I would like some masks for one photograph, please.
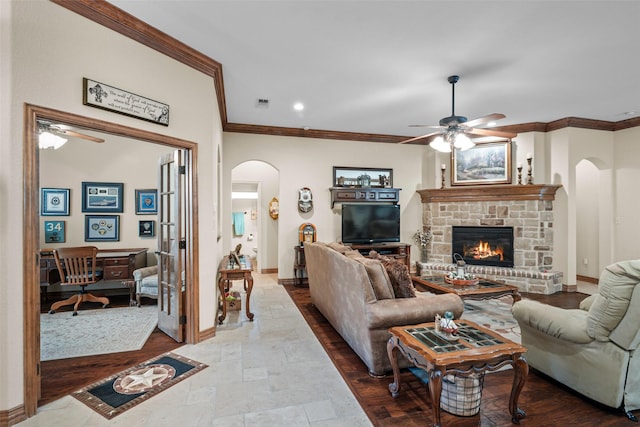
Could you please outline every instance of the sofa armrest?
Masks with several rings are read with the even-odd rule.
[[[580,309],[564,309],[552,306],[531,300],[522,300],[515,303],[512,307],[512,312],[515,318],[521,326],[525,325],[544,334],[554,337],[558,339],[579,344],[587,344],[594,340],[587,334],[587,320],[588,312]]]
[[[369,329],[384,328],[388,328],[400,325],[411,325],[434,321],[436,313],[441,315],[446,311],[452,311],[456,319],[460,317],[464,309],[463,303],[460,297],[454,294],[446,294],[436,295],[432,294],[424,295],[418,292],[416,298],[400,298],[380,300],[366,305],[367,321]]]
[[[133,271],[133,277],[136,282],[140,281],[144,278],[152,275],[157,274],[157,265],[153,265],[155,266],[142,267],[144,268],[137,269]]]

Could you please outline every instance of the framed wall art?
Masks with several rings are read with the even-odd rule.
[[[139,237],[154,237],[155,235],[155,221],[153,220],[142,220],[140,221],[139,222]]]
[[[393,188],[393,169],[387,168],[368,168],[346,167],[337,167],[333,166],[333,187],[368,187]]]
[[[65,243],[65,221],[44,221],[44,228],[45,242],[50,243]]]
[[[123,183],[82,182],[82,212],[109,213],[123,213]]]
[[[119,241],[119,215],[85,215],[85,241],[89,242],[94,241]]]
[[[157,214],[157,189],[142,189],[140,190],[135,190],[136,214],[140,215],[151,214]]]
[[[69,199],[70,191],[69,189],[51,188],[41,188],[41,215],[46,216],[69,216]]]
[[[511,140],[504,141],[478,144],[472,148],[462,151],[456,149],[451,154],[452,163],[451,172],[451,185],[509,184],[511,183]]]

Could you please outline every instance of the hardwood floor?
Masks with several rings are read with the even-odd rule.
[[[426,386],[408,371],[402,373],[402,390],[400,396],[394,399],[389,395],[388,386],[393,379],[392,375],[384,378],[373,378],[369,376],[365,365],[327,321],[311,303],[308,288],[287,285],[285,287],[365,411],[375,426],[426,426],[431,420],[430,402]],[[575,426],[634,426],[621,412],[605,407],[578,394],[531,368],[525,385],[519,399],[519,405],[528,415],[520,423],[524,426]],[[513,377],[512,370],[488,374],[485,378],[481,409],[478,415],[470,417],[458,417],[442,411],[442,425],[451,426],[513,426],[508,410],[508,403]],[[576,308],[581,300],[588,295],[573,293],[560,293],[549,296],[528,294],[522,296],[565,308]]]
[[[64,359],[41,362],[41,396],[38,402],[39,406],[49,403],[97,381],[161,354],[182,346],[171,338],[156,328],[141,350],[93,356]],[[129,300],[128,296],[110,296],[110,307],[117,307],[128,306]],[[99,303],[84,303],[80,309],[101,308]],[[57,313],[72,312],[72,305],[60,309]],[[49,308],[51,301],[42,305],[42,312],[46,313]]]

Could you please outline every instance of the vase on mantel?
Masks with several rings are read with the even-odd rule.
[[[426,248],[422,248],[421,251],[420,261],[423,263],[426,263],[428,260],[428,255],[427,250]]]

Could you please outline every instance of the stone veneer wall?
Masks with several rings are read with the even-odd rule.
[[[514,268],[478,266],[468,266],[469,271],[487,278],[518,286],[521,291],[548,294],[554,293],[562,290],[562,273],[552,271],[553,259],[553,200],[476,200],[468,201],[452,200],[424,201],[423,224],[430,228],[433,236],[428,249],[428,262],[420,264],[423,270],[444,271],[454,270],[451,258],[452,245],[451,240],[452,226],[510,226],[514,228]]]

